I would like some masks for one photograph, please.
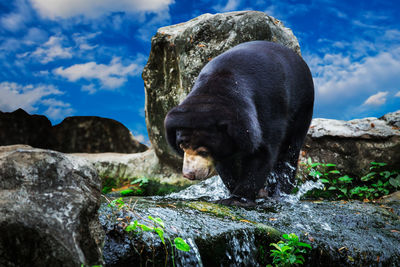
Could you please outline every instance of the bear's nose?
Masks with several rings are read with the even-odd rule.
[[[193,172],[187,172],[183,173],[183,175],[186,179],[187,178],[191,180],[194,180],[195,178],[195,173]]]

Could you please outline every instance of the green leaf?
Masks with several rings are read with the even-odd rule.
[[[282,247],[281,250],[283,252],[287,252],[285,251],[290,250],[293,248],[290,246],[286,245]]]
[[[154,227],[150,227],[144,224],[139,224],[137,225],[141,227],[143,231],[153,231],[154,229]]]
[[[175,247],[180,250],[183,251],[190,251],[190,247],[182,238],[178,237],[174,239]]]
[[[394,187],[396,187],[394,188],[400,187],[400,175],[399,175],[395,178],[391,178],[389,179],[389,183]]]
[[[299,240],[298,236],[294,233],[290,233],[288,236],[288,238],[285,238],[293,241],[295,241],[297,242]],[[285,239],[284,235],[283,236]]]
[[[336,167],[337,165],[336,164],[328,163],[326,164],[325,165],[325,166],[330,167]]]
[[[282,251],[281,247],[277,244],[276,243],[272,243],[269,245],[275,247],[278,251]]]
[[[132,185],[140,183],[139,184],[139,186],[142,186],[148,183],[149,181],[149,179],[145,177],[140,177],[138,178],[137,178],[132,181],[131,182]]]
[[[391,176],[391,173],[388,171],[382,171],[384,172],[380,172],[379,175],[382,176],[387,179],[387,178]]]
[[[134,222],[129,225],[125,228],[125,231],[129,232],[134,231],[137,229],[138,222],[136,219]]]
[[[330,190],[337,190],[337,187],[331,186],[327,189]]]
[[[362,177],[361,178],[362,181],[368,181],[374,178],[374,175],[377,173],[375,172],[371,172],[366,175]]]
[[[320,179],[318,180],[322,183],[330,183],[330,181],[326,179]]]
[[[322,175],[322,173],[316,170],[311,170],[309,174],[310,176],[315,177],[321,177]]]
[[[164,230],[162,228],[158,227],[153,230],[159,235],[159,236],[163,244],[165,244],[164,235]]]
[[[295,255],[291,254],[289,257],[289,261],[292,265],[293,264],[295,263],[297,259]]]
[[[339,188],[340,191],[346,195],[347,193],[347,188]]]
[[[120,191],[120,194],[123,196],[125,196],[133,194],[135,191],[134,190],[129,188],[129,189],[124,190]]]
[[[313,163],[312,162],[311,167],[314,168],[318,166],[323,165],[320,163]]]
[[[381,166],[385,166],[388,164],[386,163],[372,162],[371,161],[371,165],[378,166],[383,167]]]
[[[154,222],[159,225],[163,228],[165,228],[164,221],[163,223],[162,219],[157,217],[158,218],[153,218],[153,217],[149,215],[148,218]]]
[[[344,176],[340,177],[339,176],[338,180],[345,183],[349,183],[354,179],[352,178],[347,175]]]
[[[332,170],[330,171],[329,172],[329,173],[336,174],[340,174],[340,171],[336,170]]]

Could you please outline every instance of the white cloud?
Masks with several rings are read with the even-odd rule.
[[[395,95],[395,97],[400,97],[400,91],[398,91]]]
[[[79,47],[80,50],[92,50],[98,46],[99,45],[91,45],[87,42],[90,42],[88,41],[94,38],[100,34],[100,32],[94,32],[96,33],[85,34],[87,35],[77,33],[73,34],[73,38],[75,42],[77,47]]]
[[[44,99],[40,102],[44,105],[48,106],[47,110],[44,113],[46,116],[55,120],[59,120],[71,115],[74,113],[74,109],[72,109],[70,104],[62,101],[57,100],[53,98],[49,98],[51,99]]]
[[[388,94],[387,90],[386,92],[379,92],[369,97],[364,103],[364,105],[379,106],[380,106],[386,103],[386,98]]]
[[[157,12],[150,20],[145,23],[141,23],[144,24],[136,31],[138,32],[137,37],[144,41],[150,42],[151,41],[151,37],[155,34],[158,28],[162,25],[166,25],[170,24],[171,17],[170,16],[169,12]]]
[[[88,18],[95,18],[107,13],[116,12],[138,13],[139,12],[156,12],[167,9],[169,5],[173,3],[173,0],[117,0],[119,1],[111,0],[38,0],[30,0],[34,8],[44,17],[52,19],[75,17],[76,16],[84,16]]]
[[[126,82],[128,76],[133,76],[138,75],[141,71],[143,66],[138,63],[133,62],[128,65],[122,65],[120,58],[115,57],[108,65],[102,64],[98,64],[95,62],[90,62],[82,64],[76,64],[64,69],[63,66],[53,70],[53,73],[61,76],[68,79],[69,81],[74,82],[78,81],[79,79],[94,80],[99,80],[102,85],[102,88],[107,89],[114,89],[119,87]],[[90,91],[94,87],[81,88],[86,89]]]
[[[341,100],[352,97],[376,93],[376,88],[384,88],[389,91],[397,90],[398,84],[400,84],[400,47],[389,52],[381,52],[374,56],[368,56],[360,60],[355,59],[341,54],[327,54],[323,57],[313,56],[305,56],[313,73],[315,86],[319,100],[325,102],[335,100]]]
[[[72,58],[73,54],[72,53],[72,47],[64,47],[63,42],[65,38],[61,36],[51,36],[46,43],[39,47],[33,52],[27,52],[23,54],[18,55],[19,58],[29,56],[38,59],[42,64],[46,64],[57,59],[61,59]]]
[[[136,135],[134,135],[134,137],[137,141],[141,143],[145,143],[146,141],[146,139],[144,135],[140,134]]]
[[[6,14],[0,18],[0,25],[5,29],[13,32],[18,31],[24,28],[25,28],[25,23],[27,23],[31,18],[30,10],[25,0],[18,0],[14,2],[15,4],[15,11],[10,13]]]
[[[24,43],[28,45],[31,45],[44,42],[48,37],[47,33],[43,30],[40,29],[36,27],[32,27],[31,29],[30,27],[27,33],[23,38]]]
[[[64,94],[52,85],[25,85],[25,86],[12,82],[0,82],[0,110],[5,111],[13,111],[19,108],[21,108],[29,112],[35,111],[38,109],[38,105],[42,104],[42,102],[45,97],[53,95],[57,95]],[[43,103],[45,105],[47,103]]]
[[[82,86],[82,91],[85,91],[89,93],[89,94],[93,94],[97,91],[94,84],[90,83],[92,84]]]
[[[226,4],[224,5],[219,5],[213,6],[213,9],[217,11],[218,12],[224,12],[233,11],[237,10],[237,9],[241,3],[241,1],[239,0],[228,0]]]

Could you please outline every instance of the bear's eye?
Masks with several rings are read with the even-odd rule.
[[[202,157],[208,157],[210,154],[207,148],[203,147],[201,147],[197,149],[196,150],[197,155],[198,155]]]
[[[202,157],[206,157],[210,154],[209,153],[205,151],[202,151],[198,152],[198,155]]]

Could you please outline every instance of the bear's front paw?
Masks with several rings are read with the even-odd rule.
[[[254,207],[256,206],[256,202],[253,201],[242,197],[233,196],[227,199],[223,199],[215,202],[218,204],[220,204],[230,206],[249,207]]]

